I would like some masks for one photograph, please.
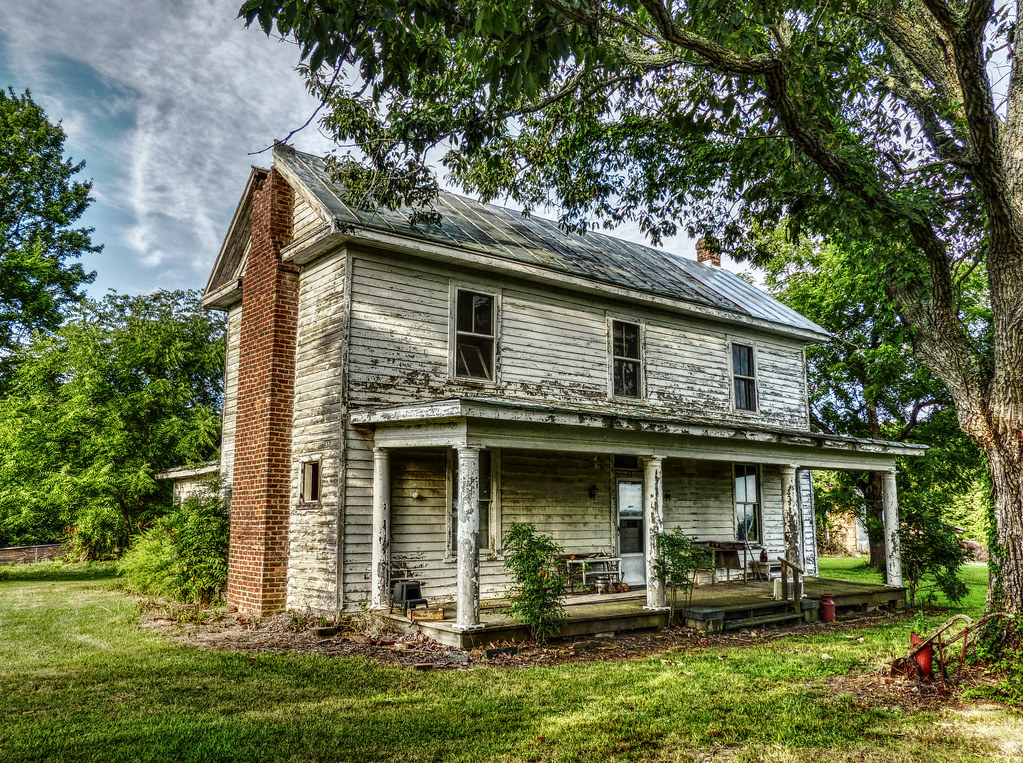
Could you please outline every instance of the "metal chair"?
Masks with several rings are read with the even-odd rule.
[[[428,608],[428,600],[422,596],[421,583],[417,581],[406,581],[395,582],[392,593],[391,611],[395,605],[403,607],[404,617],[410,617],[410,610],[414,610],[420,604]]]

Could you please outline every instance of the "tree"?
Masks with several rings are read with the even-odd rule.
[[[57,541],[68,537],[83,556],[110,557],[130,545],[131,538],[155,518],[167,502],[166,485],[158,484],[153,475],[163,469],[205,461],[215,455],[219,436],[223,365],[223,320],[204,310],[196,292],[162,291],[140,296],[110,294],[100,302],[86,302],[55,333],[36,333],[16,355],[16,369],[7,396],[0,400],[0,545]]]
[[[9,87],[7,93],[0,89],[0,390],[10,374],[12,353],[33,330],[51,330],[59,325],[67,308],[82,299],[77,287],[93,282],[96,273],[87,273],[80,264],[69,262],[86,253],[102,251],[90,241],[93,228],[73,228],[90,203],[91,182],[76,182],[74,178],[85,166],[64,157],[65,134],[60,124],[51,124],[28,91],[19,96]]]
[[[804,237],[797,246],[785,239],[783,225],[760,231],[757,244],[775,252],[766,265],[766,286],[775,297],[827,329],[835,339],[806,349],[811,425],[819,432],[901,442],[912,440],[935,446],[921,461],[904,465],[912,473],[927,468],[934,482],[916,482],[931,492],[944,485],[947,499],[959,498],[969,490],[983,465],[978,451],[956,427],[935,426],[935,420],[949,421],[942,413],[955,411],[945,385],[913,357],[910,335],[880,284],[860,267],[865,255],[836,242],[824,243]],[[878,472],[838,472],[818,482],[826,497],[835,497],[839,510],[855,506],[867,522],[871,566],[885,570],[882,475]],[[973,315],[983,303],[983,286],[974,273],[972,290],[964,290],[964,299],[970,299]],[[905,500],[911,482],[900,475],[900,496]],[[959,460],[952,465],[944,455],[953,451]],[[949,464],[943,472],[936,464]]]
[[[310,88],[328,105],[322,124],[340,142],[353,143],[364,152],[365,172],[348,160],[335,167],[356,194],[370,192],[389,204],[425,198],[426,152],[441,144],[452,181],[488,200],[504,192],[528,208],[555,202],[567,227],[635,220],[654,240],[684,224],[691,233],[711,233],[734,255],[762,261],[771,257],[747,235],[755,221],[789,218],[795,234],[840,235],[864,252],[863,268],[878,280],[907,328],[917,360],[943,381],[954,401],[960,425],[985,453],[990,467],[997,531],[995,605],[1023,614],[1023,310],[1023,78],[1015,63],[1016,9],[981,0],[865,0],[849,3],[623,0],[330,0],[247,0],[240,14],[299,43]],[[988,303],[980,332],[963,310],[963,282],[979,269],[985,273]]]

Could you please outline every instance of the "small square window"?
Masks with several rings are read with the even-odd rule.
[[[612,357],[613,395],[624,397],[640,397],[642,388],[641,371],[641,342],[639,325],[612,320]]]
[[[455,376],[493,381],[495,360],[495,301],[493,296],[458,289],[456,297],[455,356]]]
[[[301,496],[303,503],[314,503],[320,500],[320,461],[310,461],[302,464]]]
[[[757,411],[757,396],[753,347],[744,345],[732,344],[732,364],[734,399],[735,410]]]

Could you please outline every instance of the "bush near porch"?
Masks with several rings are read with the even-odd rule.
[[[476,666],[472,670],[424,673],[353,658],[201,651],[138,629],[138,606],[118,590],[112,565],[30,565],[11,569],[0,589],[0,760],[36,761],[237,760],[342,760],[547,761],[704,760],[713,755],[734,760],[890,760],[943,761],[1009,759],[1019,754],[1023,718],[991,703],[919,710],[852,693],[857,677],[906,650],[910,629],[922,627],[920,619],[864,628],[827,630],[772,641],[749,639],[730,649],[724,639],[709,646],[632,659],[521,669]],[[971,601],[983,600],[983,582],[970,578]]]

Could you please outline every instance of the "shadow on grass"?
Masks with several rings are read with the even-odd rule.
[[[0,582],[73,581],[82,581],[112,579],[117,577],[117,562],[111,561],[80,563],[44,562],[36,563],[0,566]]]

